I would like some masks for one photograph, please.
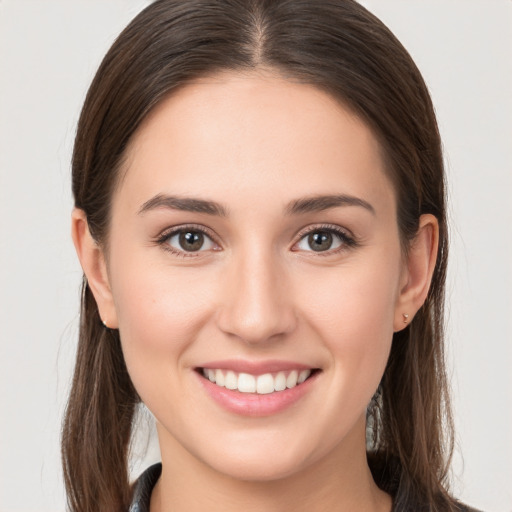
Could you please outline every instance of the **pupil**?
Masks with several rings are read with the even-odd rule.
[[[308,242],[312,250],[317,252],[324,251],[330,249],[333,240],[332,238],[332,234],[328,232],[317,232],[309,235]]]
[[[189,251],[198,251],[203,246],[204,240],[204,235],[199,232],[184,232],[180,234],[179,239],[180,245],[184,250]]]

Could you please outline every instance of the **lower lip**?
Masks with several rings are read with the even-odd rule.
[[[269,416],[283,411],[297,402],[308,393],[318,376],[320,372],[316,372],[305,381],[293,388],[267,394],[243,393],[236,390],[232,390],[216,385],[196,372],[197,377],[208,394],[213,400],[227,411],[240,415],[254,417]]]

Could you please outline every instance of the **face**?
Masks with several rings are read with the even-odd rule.
[[[114,307],[107,322],[119,328],[127,367],[139,395],[157,419],[163,457],[171,457],[185,465],[195,463],[234,477],[265,480],[283,477],[330,459],[354,459],[365,454],[365,410],[380,381],[387,362],[404,275],[397,224],[394,191],[384,171],[379,145],[367,126],[333,98],[309,85],[293,83],[271,75],[223,74],[189,84],[160,104],[138,131],[130,146],[123,177],[113,198],[108,260],[108,278]]]

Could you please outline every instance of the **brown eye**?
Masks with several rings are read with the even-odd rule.
[[[200,230],[188,229],[182,229],[176,231],[165,237],[166,238],[162,242],[168,245],[176,252],[183,253],[189,253],[212,250],[216,245],[211,238]]]
[[[193,252],[197,251],[201,249],[204,243],[204,235],[200,232],[186,231],[188,232],[181,232],[179,235],[179,242],[180,248],[185,251],[189,251]]]
[[[327,229],[317,229],[303,235],[296,246],[297,250],[308,252],[315,252],[319,253],[332,251],[343,246],[353,246],[355,242],[343,232],[334,229]]]
[[[316,232],[309,235],[307,239],[309,247],[314,251],[318,252],[322,251],[326,251],[332,248],[333,242],[333,236],[331,232],[320,232]]]

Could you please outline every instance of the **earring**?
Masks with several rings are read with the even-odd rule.
[[[105,328],[108,329],[108,326],[104,320],[102,320],[102,323]]]
[[[408,322],[409,315],[407,314],[402,314],[403,318],[404,318],[403,322],[406,323]]]

